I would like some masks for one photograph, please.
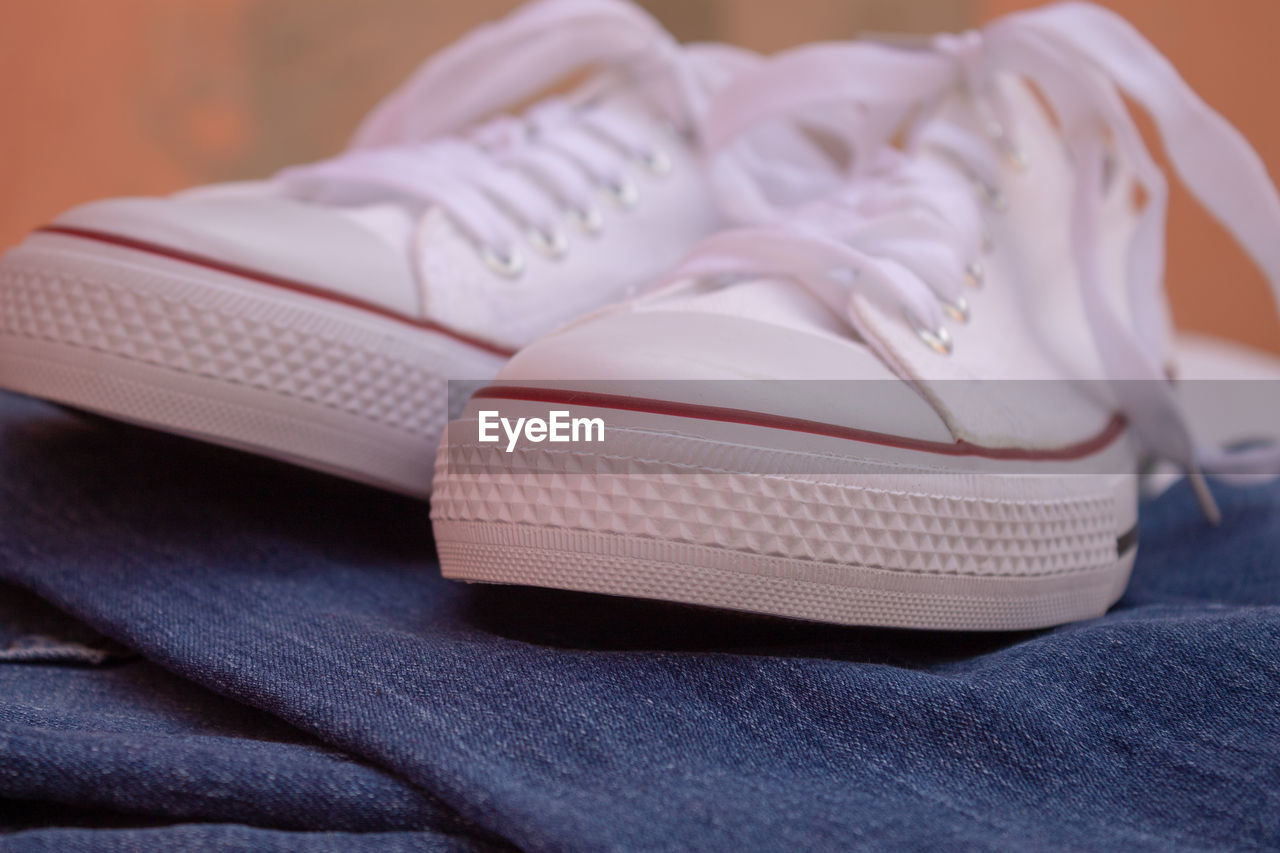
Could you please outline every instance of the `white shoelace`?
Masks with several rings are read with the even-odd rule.
[[[934,40],[931,51],[897,50],[900,73],[884,75],[882,54],[863,45],[825,44],[796,49],[735,82],[713,107],[703,132],[709,145],[723,147],[760,122],[789,116],[841,135],[854,152],[847,189],[818,209],[818,215],[790,219],[744,187],[750,179],[731,165],[721,169],[726,199],[739,217],[774,222],[718,235],[704,242],[666,281],[707,275],[786,276],[802,284],[871,342],[847,300],[853,291],[898,303],[926,342],[945,353],[950,347],[941,323],[942,312],[964,312],[960,283],[981,273],[975,264],[983,242],[980,204],[966,188],[973,178],[994,189],[1002,156],[1017,164],[1023,155],[1007,133],[1009,108],[992,80],[1009,73],[1033,81],[1054,111],[1077,174],[1069,229],[1085,313],[1101,364],[1123,411],[1146,450],[1187,470],[1205,514],[1215,521],[1219,513],[1199,471],[1223,475],[1275,470],[1280,461],[1280,446],[1229,453],[1195,444],[1178,396],[1163,372],[1161,314],[1167,186],[1122,99],[1122,92],[1152,116],[1181,180],[1263,268],[1280,305],[1280,198],[1260,158],[1241,135],[1192,91],[1163,56],[1121,17],[1090,4],[1068,3],[1001,18],[982,30]],[[1125,289],[1131,323],[1111,306],[1101,258],[1100,214],[1105,171],[1110,156],[1126,164],[1148,196],[1128,251]],[[944,150],[961,165],[956,170],[897,154],[868,156],[887,145],[896,129],[893,110],[870,111],[878,120],[840,124],[831,118],[834,104],[881,105],[898,102],[897,116],[924,115],[912,122],[908,148],[925,145]],[[929,116],[959,87],[988,125],[986,140]]]
[[[658,174],[670,167],[668,157],[656,146],[654,128],[633,117],[593,107],[591,97],[546,99],[519,119],[505,116],[475,124],[509,105],[535,95],[573,71],[593,65],[605,65],[646,83],[657,108],[673,125],[687,126],[706,109],[706,96],[679,45],[644,11],[620,0],[541,0],[475,32],[430,59],[364,121],[348,151],[330,160],[286,170],[278,177],[293,193],[336,203],[360,203],[389,199],[417,207],[438,206],[472,239],[488,264],[498,272],[515,276],[523,266],[516,244],[523,239],[552,257],[563,253],[566,241],[559,224],[568,218],[589,234],[599,231],[603,218],[596,204],[603,189],[625,208],[636,202],[636,190],[623,169],[627,162],[638,163]]]
[[[980,202],[968,180],[943,164],[884,149],[861,177],[825,199],[773,221],[720,232],[706,239],[658,285],[693,278],[783,277],[798,281],[835,314],[844,317],[861,334],[860,321],[848,311],[849,296],[855,291],[901,308],[907,321],[934,347],[946,351],[950,342],[943,326],[943,313],[962,314],[968,310],[962,288],[981,276],[980,258],[982,241]]]

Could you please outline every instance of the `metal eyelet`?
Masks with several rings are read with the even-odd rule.
[[[479,250],[479,256],[490,270],[504,277],[511,278],[517,278],[523,273],[525,266],[524,256],[514,247],[504,253],[489,246],[482,246]]]
[[[560,259],[565,255],[569,247],[568,237],[558,229],[553,229],[549,232],[535,228],[527,232],[527,238],[530,244],[538,251],[545,256],[552,259]]]
[[[658,177],[662,177],[668,175],[672,168],[672,162],[669,156],[663,152],[658,150],[651,150],[640,155],[638,159],[651,174]]]
[[[1023,172],[1030,166],[1030,160],[1029,156],[1025,150],[1019,146],[1011,142],[1006,141],[1002,146],[1004,150],[1005,160],[1008,165],[1016,171]]]
[[[697,137],[697,131],[693,125],[688,123],[684,123],[678,124],[670,118],[664,117],[657,120],[657,126],[667,135],[692,143]]]
[[[970,316],[970,309],[969,304],[963,296],[959,296],[953,301],[941,301],[941,306],[943,310],[950,318],[959,323],[968,323]]]
[[[966,266],[965,273],[965,281],[971,287],[977,289],[982,287],[985,282],[985,270],[982,264],[976,261],[972,261]]]
[[[592,206],[584,209],[572,209],[566,212],[566,216],[580,229],[589,236],[595,236],[601,233],[604,227],[604,217],[597,207]]]
[[[981,182],[979,182],[979,188],[989,205],[995,210],[1000,213],[1006,212],[1008,208],[1008,203],[1007,198],[1003,192],[999,187]]]
[[[953,343],[950,333],[943,327],[932,330],[916,326],[908,315],[907,319],[920,339],[928,346],[936,352],[943,356],[951,355],[953,348]]]
[[[639,200],[639,191],[635,184],[626,178],[621,178],[607,185],[606,189],[609,194],[622,208],[627,209],[635,207]]]
[[[1019,172],[1024,171],[1029,165],[1029,158],[1025,150],[1010,138],[1007,128],[988,113],[983,120],[984,130],[988,138],[996,142],[1002,150],[1007,165]]]

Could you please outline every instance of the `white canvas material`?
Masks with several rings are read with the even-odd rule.
[[[937,38],[927,49],[899,51],[901,74],[871,78],[858,45],[824,44],[794,50],[740,76],[707,114],[704,136],[713,150],[728,151],[748,128],[785,118],[847,148],[844,181],[828,197],[798,208],[778,205],[729,157],[714,167],[720,201],[735,218],[756,223],[711,235],[641,298],[570,325],[522,350],[450,427],[439,455],[433,517],[445,576],[466,580],[546,585],[846,623],[991,630],[1039,627],[1100,614],[1122,594],[1136,549],[1137,468],[1143,456],[1167,460],[1190,474],[1210,522],[1218,512],[1201,474],[1275,468],[1275,446],[1228,454],[1196,442],[1171,383],[1168,314],[1162,290],[1167,189],[1120,95],[1150,111],[1179,175],[1276,282],[1280,282],[1280,199],[1260,160],[1240,135],[1196,96],[1151,45],[1116,15],[1086,4],[1066,4],[1004,18],[977,32]],[[477,437],[478,411],[498,407],[531,416],[552,406],[604,420],[611,437],[604,444],[555,447],[526,440],[505,465]],[[838,397],[812,379],[846,380]]]
[[[168,198],[113,199],[84,205],[58,218],[0,259],[0,386],[118,418],[195,436],[417,495],[429,494],[432,456],[447,416],[447,379],[488,379],[514,350],[582,313],[616,300],[669,267],[700,238],[723,224],[702,169],[696,132],[715,92],[757,60],[745,51],[713,45],[681,47],[644,11],[620,0],[541,0],[479,30],[431,59],[365,119],[348,150],[332,160],[286,170],[268,181],[199,188]],[[592,74],[566,95],[545,97],[518,116],[501,114],[582,69]],[[766,149],[804,159],[803,144],[764,133]]]

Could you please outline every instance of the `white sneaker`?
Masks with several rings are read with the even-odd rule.
[[[1005,17],[980,32],[937,39],[900,78],[876,80],[886,96],[928,113],[908,128],[905,154],[883,145],[899,129],[866,121],[842,127],[830,110],[866,75],[850,45],[800,48],[737,80],[708,117],[708,139],[723,142],[753,123],[789,114],[852,143],[855,173],[839,194],[775,221],[710,237],[652,294],[544,337],[518,354],[450,427],[440,452],[432,514],[445,577],[645,597],[829,622],[941,629],[1029,629],[1099,615],[1122,595],[1137,549],[1137,467],[1142,453],[1169,459],[1190,473],[1208,515],[1217,513],[1200,473],[1275,466],[1275,451],[1226,456],[1195,446],[1165,370],[1169,331],[1161,287],[1165,186],[1118,94],[1122,91],[1152,113],[1184,181],[1280,282],[1280,201],[1256,154],[1126,22],[1096,7],[1071,5]],[[523,416],[553,423],[532,429],[503,434]],[[564,444],[549,440],[558,418]]]
[[[112,199],[78,207],[36,232],[0,260],[0,386],[130,421],[259,453],[416,495],[428,494],[434,452],[447,417],[446,379],[489,379],[517,348],[661,273],[720,223],[689,134],[710,93],[756,59],[744,52],[717,46],[681,48],[644,11],[612,0],[545,0],[480,30],[433,58],[367,118],[348,152],[331,161],[285,171],[269,181],[198,189],[174,197]],[[569,96],[542,101],[519,117],[480,121],[539,92],[579,67],[605,66]]]

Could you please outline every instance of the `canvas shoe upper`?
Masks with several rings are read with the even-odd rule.
[[[445,576],[650,597],[826,621],[930,628],[1009,629],[1037,627],[1100,614],[1122,594],[1136,550],[1137,468],[1144,454],[1165,458],[1190,473],[1209,518],[1217,512],[1199,471],[1275,470],[1275,449],[1228,455],[1195,444],[1167,374],[1169,327],[1161,280],[1166,187],[1121,99],[1122,92],[1151,113],[1181,177],[1277,282],[1280,277],[1280,200],[1257,155],[1126,22],[1098,7],[1070,4],[1004,18],[978,32],[939,38],[913,56],[910,71],[871,86],[853,45],[817,45],[793,51],[739,78],[707,117],[706,139],[721,146],[758,122],[787,117],[847,149],[848,179],[829,197],[792,211],[766,202],[731,164],[718,170],[722,193],[750,225],[710,236],[645,296],[570,325],[522,350],[450,427],[439,455],[433,517]],[[549,420],[555,410],[603,422],[603,440],[553,445],[544,435],[524,433],[510,451],[481,437],[481,413]],[[878,97],[909,104],[905,129],[862,108]]]
[[[477,31],[431,59],[367,117],[347,151],[332,160],[286,170],[270,180],[200,188],[171,197],[110,199],[77,207],[35,233],[0,259],[0,385],[122,419],[192,435],[423,496],[429,489],[432,456],[446,417],[446,379],[487,379],[518,348],[581,313],[616,299],[669,267],[700,238],[722,224],[700,165],[696,128],[714,93],[756,59],[745,52],[718,46],[681,47],[642,10],[617,0],[541,0]],[[595,71],[567,95],[543,98],[517,116],[501,114],[582,68]],[[804,158],[804,145],[792,138],[786,150]]]

